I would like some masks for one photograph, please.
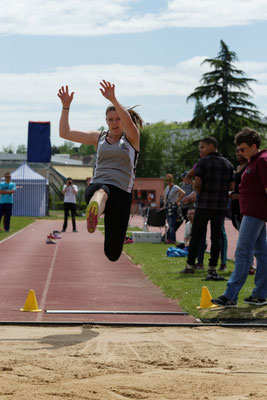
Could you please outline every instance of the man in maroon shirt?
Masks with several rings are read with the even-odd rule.
[[[257,262],[257,266],[255,278],[255,287],[252,292],[251,296],[244,299],[245,303],[253,305],[266,305],[267,289],[267,251],[266,232],[267,210],[267,150],[260,150],[260,145],[261,141],[260,136],[255,130],[249,128],[245,128],[236,135],[235,142],[238,149],[248,161],[247,166],[242,176],[240,185],[239,186],[240,196],[239,200],[240,204],[240,211],[243,217],[241,223],[235,255],[235,269],[228,281],[225,293],[217,298],[211,300],[214,304],[227,307],[232,307],[236,306],[239,292],[243,286],[247,278],[252,260],[255,253]]]

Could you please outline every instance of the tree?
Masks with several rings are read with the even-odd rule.
[[[192,168],[198,158],[198,148],[196,144],[199,140],[201,136],[201,132],[194,129],[188,130],[188,123],[179,123],[175,122],[171,123],[159,122],[154,124],[146,125],[143,129],[140,136],[140,153],[137,168],[136,177],[164,177],[168,173],[172,174],[177,182],[179,182],[181,173]]]
[[[97,153],[96,152],[95,147],[96,146],[92,145],[81,144],[79,148],[78,152],[80,156],[85,156],[89,155]]]
[[[71,141],[67,141],[65,140],[63,145],[59,146],[58,147],[59,153],[62,154],[75,154],[78,152],[78,148],[79,147],[75,146],[75,143]]]
[[[27,147],[23,144],[21,144],[17,146],[17,148],[16,153],[19,154],[23,154],[27,153]]]
[[[254,79],[246,78],[243,71],[234,67],[233,62],[238,60],[236,53],[229,50],[228,46],[221,40],[220,43],[220,50],[217,57],[213,59],[205,59],[202,63],[208,63],[212,70],[204,74],[201,79],[202,86],[198,86],[193,93],[188,96],[187,101],[192,99],[196,101],[196,106],[191,125],[199,128],[205,126],[210,129],[219,142],[220,150],[225,156],[229,156],[233,151],[233,141],[236,133],[245,126],[251,126],[258,128],[265,125],[260,122],[260,114],[255,105],[249,101],[251,95],[246,92],[252,92],[249,84],[256,81]],[[201,100],[207,101],[211,99],[215,100],[204,106]]]
[[[3,151],[3,153],[12,154],[15,152],[14,149],[14,144],[9,144],[11,145],[4,146],[2,147]]]

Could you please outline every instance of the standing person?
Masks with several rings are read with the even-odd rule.
[[[60,136],[65,139],[74,141],[85,144],[95,145],[97,152],[96,164],[93,178],[91,180],[90,185],[86,188],[85,195],[88,205],[86,210],[87,228],[89,233],[93,233],[97,226],[99,216],[104,213],[105,236],[104,251],[109,260],[114,261],[118,260],[121,254],[129,220],[132,197],[132,193],[139,150],[140,137],[139,128],[142,129],[142,119],[132,108],[127,109],[120,104],[115,95],[115,85],[104,80],[100,83],[101,87],[100,90],[103,96],[112,103],[106,110],[106,121],[108,126],[108,130],[103,132],[97,131],[78,131],[70,129],[68,119],[70,106],[73,99],[74,93],[69,94],[67,86],[60,89],[58,95],[61,100],[63,107],[60,122]]]
[[[227,259],[228,241],[227,236],[225,228],[225,219],[224,217],[221,228],[220,247],[220,252],[221,264],[219,270],[220,271],[226,271],[227,267],[226,265],[227,263]]]
[[[173,174],[167,174],[165,178],[167,185],[164,193],[166,212],[166,216],[168,225],[167,240],[167,244],[176,244],[176,236],[177,224],[176,222],[178,206],[180,206],[180,200],[185,196],[185,191],[178,186],[174,184]]]
[[[184,220],[186,221],[184,222],[188,222],[187,213],[190,207],[194,206],[194,202],[191,202],[190,204],[188,197],[186,202],[184,202],[184,200],[188,195],[192,193],[192,185],[190,181],[187,177],[187,173],[189,173],[187,171],[182,174],[181,173],[182,183],[180,186],[181,189],[185,191],[185,197],[182,199],[181,204],[181,208]]]
[[[61,232],[65,232],[67,228],[69,212],[71,212],[71,213],[73,232],[77,232],[76,227],[76,222],[75,218],[76,210],[76,198],[78,191],[78,187],[75,185],[73,185],[72,177],[68,177],[66,183],[63,187],[62,193],[64,194],[64,220],[63,227]]]
[[[241,178],[247,166],[248,160],[244,157],[243,157],[242,153],[238,148],[236,151],[236,157],[239,163],[235,173],[235,183],[234,190],[231,194],[230,196],[231,202],[231,218],[233,226],[238,230],[239,230],[241,224],[242,216],[240,212],[239,197],[239,186],[241,182]],[[255,273],[255,268],[253,265],[253,258],[251,261],[251,266],[249,271],[249,275],[254,275]]]
[[[91,177],[87,177],[86,180],[86,186],[89,186],[91,179]]]
[[[234,174],[232,164],[226,159],[220,155],[217,149],[218,145],[217,140],[213,137],[206,137],[200,141],[199,148],[200,159],[194,167],[194,171],[195,179],[194,186],[199,195],[192,229],[192,236],[190,241],[188,258],[186,267],[181,273],[195,273],[195,261],[198,254],[200,240],[204,238],[207,226],[209,220],[211,224],[211,246],[208,273],[207,279],[212,279],[216,280],[220,278],[216,271],[220,250],[220,241],[221,229],[228,202],[228,191],[234,187]]]
[[[234,176],[235,180],[235,184],[234,189],[230,196],[231,200],[232,220],[232,223],[234,227],[238,230],[239,230],[242,218],[241,213],[240,215],[239,194],[239,186],[241,182],[241,178],[247,166],[248,161],[247,160],[243,155],[240,149],[238,147],[236,150],[236,157],[239,163],[239,166],[238,166]]]
[[[255,254],[257,265],[255,277],[255,287],[252,292],[251,296],[244,298],[245,303],[253,305],[263,305],[267,304],[267,251],[266,232],[267,210],[267,150],[260,150],[260,145],[261,141],[260,136],[256,131],[250,128],[245,128],[236,135],[235,142],[238,149],[248,161],[247,166],[242,176],[239,188],[240,195],[239,200],[242,217],[236,249],[235,256],[235,268],[227,283],[227,287],[223,295],[211,300],[214,304],[227,307],[233,307],[237,305],[238,295],[248,276],[252,258]]]
[[[10,223],[12,212],[13,200],[13,196],[15,192],[16,188],[16,184],[12,182],[11,181],[11,174],[7,171],[4,176],[5,180],[5,181],[0,183],[0,195],[1,193],[0,200],[0,223],[2,218],[4,215],[4,219],[3,223],[5,232],[9,232],[10,230]]]

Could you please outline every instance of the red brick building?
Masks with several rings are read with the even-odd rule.
[[[164,178],[136,178],[135,181],[133,192],[132,213],[138,213],[138,202],[141,202],[145,207],[149,202],[153,205],[158,208],[160,207],[160,201],[161,195],[163,198],[164,192]]]

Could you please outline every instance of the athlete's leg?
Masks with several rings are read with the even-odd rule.
[[[104,250],[107,257],[110,261],[116,261],[120,257],[123,247],[125,237],[127,230],[130,214],[131,205],[132,197],[131,193],[126,192],[114,186],[109,185],[110,195],[107,201],[105,211],[105,239]]]
[[[106,185],[98,184],[91,184],[86,190],[85,195],[86,201],[88,205],[86,209],[87,229],[89,233],[93,233],[97,226],[99,216],[102,215],[105,209],[107,198],[108,200],[109,190]]]

